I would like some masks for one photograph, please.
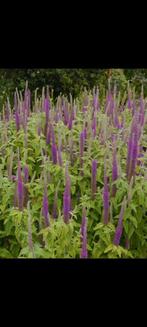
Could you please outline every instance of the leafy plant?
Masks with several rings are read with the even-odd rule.
[[[61,94],[56,98],[47,88],[43,88],[41,93],[34,92],[34,98],[26,82],[25,88],[22,92],[15,90],[13,106],[8,98],[3,108],[0,122],[0,258],[7,258],[147,258],[147,176],[146,172],[147,166],[147,136],[145,101],[142,91],[140,98],[135,98],[135,94],[125,80],[121,70],[111,72],[111,80],[107,80],[107,74],[103,76],[103,87],[90,89],[87,83],[83,82],[78,98],[70,95],[73,91],[73,85],[70,78],[74,79],[74,73],[67,70],[62,80],[67,86],[68,96]],[[43,77],[43,71],[30,71],[32,82],[39,74]],[[56,68],[56,84],[60,85],[61,70]],[[77,79],[84,76],[82,70],[76,70],[75,74]],[[90,76],[90,82],[91,87],[94,72],[89,70]],[[78,92],[78,85],[75,85],[75,93]]]

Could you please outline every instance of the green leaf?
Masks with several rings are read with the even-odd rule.
[[[107,253],[113,250],[114,249],[114,245],[112,244],[111,244],[105,249],[104,253]]]
[[[0,258],[12,258],[12,256],[10,252],[6,249],[4,248],[0,248]]]
[[[134,226],[132,224],[129,228],[128,233],[128,238],[130,239],[132,236],[134,232]]]
[[[137,220],[134,216],[130,216],[129,219],[133,224],[135,227],[136,229],[138,225],[138,224]]]

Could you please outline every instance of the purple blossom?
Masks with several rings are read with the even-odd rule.
[[[48,124],[49,118],[49,99],[47,98],[44,99],[44,103],[45,117],[45,124],[44,133],[46,137],[47,135]]]
[[[141,162],[140,158],[144,157],[143,150],[143,148],[140,144],[138,152],[138,156],[137,165],[140,166],[142,165],[142,160]]]
[[[98,105],[98,101],[97,94],[94,94],[93,103],[94,109],[98,110],[97,109]]]
[[[92,196],[93,200],[95,198],[96,190],[96,182],[97,168],[97,162],[98,161],[94,160],[92,162],[92,171],[91,184]]]
[[[98,88],[97,88],[96,93],[94,89],[93,100],[93,106],[95,110],[99,111],[99,94]]]
[[[133,146],[132,156],[131,165],[131,170],[129,178],[132,178],[130,177],[134,176],[137,162],[138,152],[138,139],[137,134],[134,134],[134,136],[133,141],[134,139]]]
[[[29,116],[30,109],[31,103],[31,93],[29,89],[28,88],[28,82],[26,82],[26,87],[24,95],[24,112],[26,112],[26,115]]]
[[[60,117],[59,113],[56,109],[54,119],[55,123],[59,123],[58,122],[60,118]]]
[[[72,114],[71,113],[69,120],[68,127],[71,131],[73,122]]]
[[[20,117],[18,111],[16,111],[15,114],[15,118],[16,128],[18,132],[20,128]]]
[[[112,94],[110,93],[109,92],[108,97],[106,101],[106,106],[105,111],[106,109],[106,113],[108,116],[112,116],[113,115],[113,111],[115,106],[114,104],[114,100]]]
[[[96,115],[94,112],[94,115],[92,123],[93,136],[95,137],[96,135],[96,131],[97,123],[96,119]]]
[[[73,121],[75,118],[75,108],[73,107],[71,111],[71,117]]]
[[[46,98],[44,100],[44,108],[46,116],[46,122],[48,122],[49,116],[49,109],[50,107],[49,100],[50,99]]]
[[[133,139],[131,134],[128,141],[128,148],[127,157],[127,161],[126,168],[127,178],[130,179],[129,174],[130,176],[131,165],[131,161],[133,149]]]
[[[127,106],[130,110],[132,107],[132,102],[130,96],[128,98]]]
[[[63,203],[64,218],[64,222],[67,223],[68,223],[70,216],[70,203],[71,205],[70,201],[71,203],[70,199],[70,195],[68,195],[66,191],[64,192]]]
[[[108,109],[112,96],[111,91],[109,90],[106,97],[105,111],[105,113],[106,113]]]
[[[122,235],[123,229],[123,222],[124,214],[126,206],[126,199],[123,200],[125,201],[123,201],[120,213],[118,222],[114,237],[113,244],[117,246],[120,244],[120,240]]]
[[[128,147],[127,162],[127,175],[128,181],[130,181],[132,176],[134,176],[136,167],[137,160],[138,154],[138,148],[139,144],[138,143],[141,132],[141,130],[138,121],[138,117],[137,113],[136,113],[133,119],[132,123],[131,130],[128,143]]]
[[[88,258],[87,243],[87,225],[86,210],[87,209],[83,208],[82,218],[81,231],[81,238],[82,246],[81,251],[80,258]]]
[[[114,143],[113,154],[112,169],[112,183],[116,181],[118,177],[118,169],[117,165],[116,150],[116,146]],[[116,192],[116,185],[112,185],[112,196],[115,196]]]
[[[63,106],[64,120],[64,124],[67,125],[68,125],[69,119],[69,115],[68,108],[66,103],[64,103]]]
[[[132,115],[133,117],[136,111],[136,105],[135,100],[133,100],[132,105]]]
[[[115,110],[114,117],[114,125],[116,128],[120,128],[120,126],[118,116]]]
[[[56,144],[53,143],[51,149],[52,147],[52,160],[54,164],[57,164],[57,148]]]
[[[25,165],[24,168],[24,183],[28,183],[29,177],[29,170],[27,165]]]

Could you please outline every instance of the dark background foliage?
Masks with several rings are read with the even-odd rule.
[[[112,83],[115,82],[121,89],[122,92],[127,84],[127,80],[131,80],[131,84],[136,87],[136,92],[140,92],[142,82],[144,84],[145,96],[147,93],[147,69],[65,69],[61,69],[0,69],[0,105],[1,107],[8,95],[12,101],[14,92],[16,87],[23,91],[25,85],[25,81],[28,80],[30,90],[33,91],[37,88],[41,91],[41,88],[46,85],[49,85],[49,87],[54,89],[54,96],[56,97],[59,93],[63,93],[67,96],[70,92],[75,97],[79,95],[80,91],[85,87],[88,89],[96,85],[99,85],[100,89],[106,86],[108,78],[111,75]]]

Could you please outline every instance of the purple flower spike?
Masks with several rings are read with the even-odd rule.
[[[71,204],[70,200],[70,196],[66,191],[64,192],[63,203],[64,218],[64,222],[67,223],[69,222],[70,214],[70,204]]]
[[[72,116],[71,114],[69,121],[68,127],[71,131],[73,122]]]
[[[127,163],[126,167],[127,166],[126,168],[127,178],[130,179],[129,174],[130,176],[131,166],[131,162],[133,147],[133,140],[132,135],[130,135],[128,143],[128,150],[127,159]]]
[[[96,190],[96,181],[97,167],[97,162],[98,161],[94,160],[92,162],[92,171],[91,184],[92,196],[93,200],[95,198]]]
[[[52,160],[54,164],[57,164],[57,149],[56,144],[52,144]]]
[[[56,219],[58,218],[58,212],[57,203],[57,199],[56,195],[55,195],[53,207],[53,218]]]
[[[138,154],[138,138],[136,133],[134,136],[133,150],[132,153],[132,162],[130,176],[129,175],[130,179],[133,175],[134,177],[137,162]]]
[[[18,132],[20,128],[20,119],[18,111],[16,111],[15,114],[15,118],[16,128]]]
[[[115,182],[117,180],[118,176],[118,169],[117,165],[116,150],[116,145],[114,144],[113,152],[113,156],[112,169],[112,182]],[[117,189],[116,190],[116,185],[113,185],[112,188],[112,196],[115,196]]]
[[[99,111],[100,107],[99,109],[99,93],[98,89],[97,88],[96,93],[94,89],[93,101],[93,106],[95,110]]]
[[[69,114],[67,106],[68,105],[64,103],[63,106],[64,120],[64,124],[67,125],[68,125],[69,119]]]
[[[28,183],[29,177],[29,170],[27,165],[25,165],[24,170],[24,183]]]
[[[132,115],[133,117],[136,111],[136,105],[135,100],[133,100],[132,107]]]
[[[143,148],[140,144],[138,151],[138,155],[137,164],[138,166],[142,166],[142,161],[140,160],[143,156],[144,158],[143,149]]]
[[[87,243],[87,225],[86,210],[87,209],[83,208],[82,218],[81,231],[81,237],[82,247],[81,251],[80,258],[88,258]]]
[[[46,114],[46,118],[48,121],[49,115],[49,111],[50,105],[49,104],[49,100],[50,99],[46,98],[44,100],[44,109]]]
[[[56,110],[54,118],[55,123],[58,123],[59,119],[60,121],[60,116],[58,111]]]
[[[121,209],[119,218],[117,227],[115,233],[114,237],[113,244],[117,246],[120,244],[120,240],[122,235],[123,229],[123,221],[126,205],[126,199],[123,200],[125,201],[123,201]]]
[[[128,99],[127,106],[130,110],[132,108],[132,104],[130,96]]]

